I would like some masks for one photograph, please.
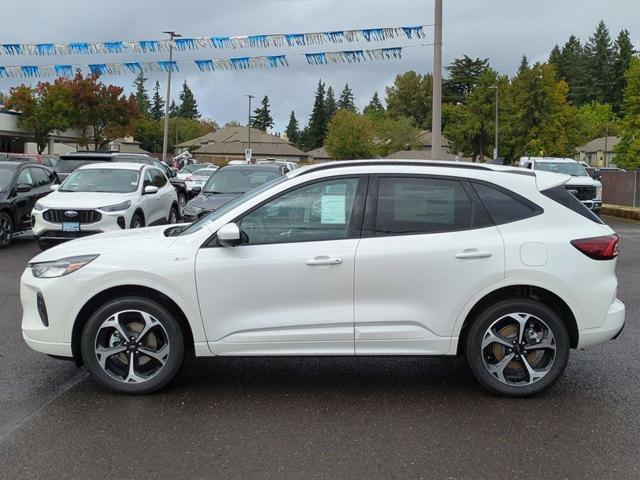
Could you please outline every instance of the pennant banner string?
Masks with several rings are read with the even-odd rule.
[[[21,55],[28,56],[104,54],[117,54],[133,52],[144,53],[167,52],[172,45],[179,51],[195,50],[207,48],[221,49],[287,47],[329,44],[350,43],[361,41],[372,42],[399,38],[416,39],[427,38],[423,28],[434,26],[426,25],[375,28],[305,33],[251,35],[237,36],[217,36],[155,40],[125,41],[46,43],[27,44],[17,43],[0,43],[0,55],[14,56]]]

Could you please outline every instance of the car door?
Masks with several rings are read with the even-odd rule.
[[[237,247],[221,247],[214,244],[199,251],[196,263],[196,276],[200,306],[210,347],[216,355],[354,355],[353,316],[353,279],[354,257],[360,234],[366,176],[351,176],[317,181],[298,186],[266,202],[237,219],[243,240]]]
[[[170,209],[172,205],[175,195],[172,195],[173,187],[171,187],[164,173],[155,167],[151,171],[154,184],[159,189],[157,194],[158,206],[158,220],[168,220]]]
[[[31,213],[38,197],[37,190],[31,172],[30,168],[24,167],[19,173],[16,180],[14,189],[15,201],[14,199],[16,223],[16,232],[31,228]],[[18,186],[29,186],[31,190],[24,192],[18,192]]]
[[[371,177],[367,199],[363,237],[356,252],[354,305],[356,355],[399,354],[445,354],[449,348],[456,318],[464,306],[478,291],[504,278],[504,248],[500,233],[492,223],[474,191],[464,179],[420,175],[404,176],[384,176]]]
[[[159,208],[158,203],[158,194],[144,194],[146,187],[151,186],[155,186],[152,174],[152,168],[144,168],[140,202],[145,218],[145,225],[148,226],[156,221],[158,217]]]
[[[52,179],[52,175],[50,171],[44,168],[35,166],[29,167],[34,185],[33,190],[36,197],[36,201],[50,193],[51,191],[50,187],[53,183]]]

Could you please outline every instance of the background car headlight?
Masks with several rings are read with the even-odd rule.
[[[81,256],[69,257],[53,261],[45,262],[29,263],[28,265],[31,269],[34,276],[38,278],[51,278],[60,277],[75,272],[92,261],[100,255],[85,255]]]
[[[596,186],[596,200],[602,200],[602,185],[600,184]]]
[[[33,208],[33,209],[37,211],[41,211],[45,209],[46,207],[39,202],[36,202]]]
[[[130,201],[126,201],[119,204],[102,207],[99,208],[99,210],[110,212],[126,210],[130,207],[131,203]]]

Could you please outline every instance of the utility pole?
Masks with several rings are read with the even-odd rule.
[[[167,90],[165,104],[164,133],[163,131],[163,147],[162,158],[163,162],[167,163],[168,138],[169,118],[170,94],[171,82],[171,78],[172,68],[171,63],[168,70],[167,85]],[[162,33],[168,34],[170,39],[169,62],[173,61],[172,60],[173,48],[173,39],[177,37],[183,36],[173,31],[166,31]]]
[[[434,47],[433,70],[432,116],[432,137],[431,160],[437,160],[441,159],[441,146],[442,142],[441,135],[441,118],[442,96],[442,0],[435,0],[434,23]]]
[[[250,94],[246,95],[248,98],[248,122],[247,126],[248,142],[248,150],[252,149],[251,148],[251,125],[250,127],[251,119],[251,102],[254,97],[255,99],[255,96],[254,96]],[[249,157],[248,161],[250,162],[251,159]]]
[[[495,139],[493,157],[494,160],[497,160],[498,156],[499,124],[498,116],[499,112],[499,89],[498,85],[494,85],[489,87],[491,89],[495,89]]]

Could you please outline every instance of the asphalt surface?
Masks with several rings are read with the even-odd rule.
[[[512,400],[494,397],[480,388],[460,360],[437,358],[345,358],[199,359],[166,390],[146,397],[124,397],[103,391],[71,363],[48,358],[29,350],[20,339],[18,281],[25,264],[38,250],[31,240],[22,240],[0,252],[0,478],[386,478],[581,478],[640,479],[640,224],[607,219],[622,237],[618,272],[620,283],[618,296],[627,304],[627,326],[620,339],[583,351],[573,351],[565,375],[547,393],[531,399]]]

